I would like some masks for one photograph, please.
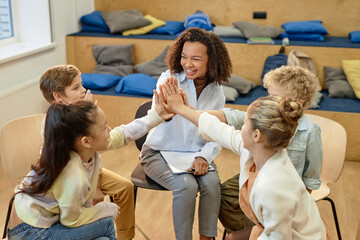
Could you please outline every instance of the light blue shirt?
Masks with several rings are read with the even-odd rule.
[[[198,133],[198,128],[189,121],[180,116],[176,115],[169,121],[161,124],[151,130],[148,135],[143,147],[140,158],[144,154],[151,149],[159,151],[189,151],[194,152],[199,151],[198,156],[203,157],[210,164],[219,154],[222,148],[219,144],[212,142],[204,142],[203,138]],[[203,90],[197,99],[195,86],[193,80],[187,79],[185,73],[181,72],[182,73],[172,74],[178,81],[179,86],[186,94],[189,105],[193,106],[197,110],[216,110],[224,108],[225,101],[225,97],[223,93],[222,87],[215,82],[207,85]],[[167,78],[171,76],[169,69],[159,77],[157,84],[157,90],[159,89],[159,85],[165,82]],[[154,98],[152,108],[154,108]]]
[[[313,122],[304,114],[299,120],[296,130],[287,148],[288,155],[293,164],[304,183],[307,188],[314,190],[319,189],[321,183],[320,176],[322,165],[323,156],[321,136],[321,129],[317,124]],[[222,109],[229,125],[234,127],[239,130],[243,124],[246,113],[242,111],[226,108]]]

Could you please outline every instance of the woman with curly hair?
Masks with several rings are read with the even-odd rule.
[[[197,127],[180,116],[174,116],[171,121],[162,124],[150,131],[144,144],[140,157],[145,173],[156,182],[173,192],[173,222],[175,230],[176,239],[192,239],[192,229],[194,218],[197,192],[200,191],[199,212],[199,229],[200,239],[209,239],[217,235],[217,221],[220,203],[220,180],[213,160],[220,154],[221,146],[213,142],[205,142],[197,133]],[[226,101],[220,85],[230,77],[232,66],[227,50],[220,38],[214,34],[197,28],[189,28],[182,33],[168,51],[166,61],[169,69],[160,76],[157,84],[157,88],[168,79],[177,79],[180,87],[186,95],[189,105],[198,110],[222,109]],[[171,172],[159,151],[195,152],[192,166],[194,170],[193,174],[175,174]],[[210,166],[216,171],[208,171]]]

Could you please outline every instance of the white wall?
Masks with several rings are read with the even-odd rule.
[[[0,64],[0,77],[1,81],[0,92],[0,128],[7,122],[16,118],[32,114],[45,112],[48,105],[44,99],[39,89],[39,78],[46,69],[54,65],[66,63],[66,52],[65,35],[79,31],[79,19],[83,14],[90,13],[94,8],[92,0],[51,0],[51,13],[53,36],[53,41],[57,44],[55,48],[31,55],[23,58]],[[31,10],[36,12],[36,9]]]

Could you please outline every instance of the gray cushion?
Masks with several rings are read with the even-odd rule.
[[[161,73],[166,71],[168,68],[166,63],[165,62],[166,55],[169,48],[169,46],[167,46],[154,60],[148,61],[144,63],[138,64],[135,67],[135,68],[137,72],[152,76],[152,77],[157,78],[161,75]]]
[[[312,100],[311,104],[309,108],[319,108],[319,105],[318,105],[322,97],[322,93],[318,91],[317,90]]]
[[[124,10],[120,11],[102,12],[101,13],[102,16],[109,28],[111,33],[117,33],[136,28],[138,28],[146,26],[152,24],[152,22],[144,17],[141,11],[141,10],[136,9],[138,10]]]
[[[223,37],[244,37],[244,34],[238,29],[232,26],[215,26],[213,32],[217,35]]]
[[[226,98],[226,101],[235,101],[236,98],[239,97],[239,93],[235,88],[223,85],[222,86],[222,87],[224,94]]]
[[[133,73],[133,66],[131,65],[103,65],[97,64],[95,67],[93,72],[95,73],[108,74],[117,75],[123,77],[125,76]]]
[[[267,37],[274,38],[278,37],[281,33],[285,32],[283,29],[277,28],[270,26],[263,26],[253,23],[238,21],[239,22],[234,22],[233,25],[237,28],[242,31],[246,38],[255,37]]]
[[[350,98],[356,98],[356,96],[350,84],[349,84],[345,74],[341,68],[337,68],[324,66],[324,70],[325,84],[328,89],[329,93],[329,97]]]
[[[93,45],[92,48],[93,54],[95,59],[98,64],[105,65],[117,65],[121,64],[126,65],[133,65],[134,60],[133,59],[133,48],[134,44],[130,44],[128,45]]]
[[[222,83],[223,85],[235,88],[240,94],[246,94],[252,89],[256,87],[256,85],[255,83],[241,77],[235,75],[231,75],[230,79],[229,77],[229,82],[224,82]]]

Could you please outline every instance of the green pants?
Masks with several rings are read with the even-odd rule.
[[[255,225],[250,219],[248,219],[241,209],[239,205],[239,173],[225,182],[221,186],[221,203],[219,215],[219,219],[225,228],[227,233],[246,228],[249,228]]]

